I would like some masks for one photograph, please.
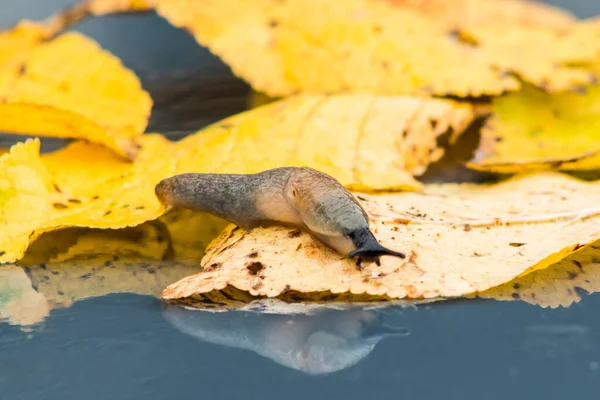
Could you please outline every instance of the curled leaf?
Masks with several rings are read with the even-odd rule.
[[[60,164],[62,173],[55,180],[39,154],[39,140],[32,140],[12,146],[10,152],[0,157],[0,207],[2,214],[0,221],[3,228],[0,234],[0,262],[11,262],[20,259],[31,242],[45,232],[68,227],[110,228],[114,229],[137,225],[156,218],[163,214],[164,210],[153,194],[154,186],[160,179],[173,174],[174,162],[164,155],[171,144],[161,136],[147,135],[142,139],[143,147],[135,163],[116,164],[106,172],[102,169],[105,164],[101,161],[90,165],[89,161],[102,158],[101,146],[89,143],[84,146],[74,145],[49,156],[52,161],[60,154],[65,163]],[[81,179],[89,176],[89,180]]]
[[[548,94],[539,89],[526,85],[521,92],[512,93],[494,100],[494,113],[483,130],[481,144],[474,158],[468,164],[469,168],[502,173],[512,173],[527,169],[591,170],[600,169],[600,118],[597,110],[600,105],[600,85],[589,87],[584,93],[568,92],[557,94]]]
[[[582,296],[600,291],[600,242],[596,241],[564,259],[544,269],[532,272],[499,286],[477,293],[477,297],[501,300],[519,300],[544,307],[556,308],[561,306],[567,307],[580,301]]]

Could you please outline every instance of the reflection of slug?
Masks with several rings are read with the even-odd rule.
[[[313,375],[325,374],[342,370],[358,363],[373,351],[378,342],[386,338],[407,336],[411,333],[408,328],[390,326],[383,321],[383,316],[380,311],[373,312],[357,308],[345,310],[331,310],[309,315],[268,314],[252,312],[210,312],[186,309],[173,304],[163,303],[163,316],[180,331],[206,342],[250,350],[261,356],[268,358],[282,365]]]
[[[368,227],[368,218],[367,214],[350,192],[331,176],[310,168],[302,167],[281,167],[254,174],[200,174],[190,173],[177,175],[163,180],[156,187],[156,193],[160,201],[169,206],[189,208],[207,212],[229,221],[244,229],[248,230],[260,225],[265,226],[277,223],[299,227],[307,230],[333,249],[349,257],[359,257],[356,264],[360,266],[361,258],[377,258],[383,254],[404,258],[404,254],[390,250],[380,245]]]

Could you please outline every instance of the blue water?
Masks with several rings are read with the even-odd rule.
[[[67,309],[53,311],[41,330],[31,336],[7,324],[0,325],[0,385],[3,399],[168,399],[191,398],[232,399],[328,399],[332,398],[421,399],[546,399],[595,398],[600,388],[600,323],[597,317],[600,296],[589,296],[581,303],[567,309],[547,310],[519,302],[467,301],[405,309],[394,308],[372,313],[386,324],[410,329],[409,335],[384,338],[357,363],[337,372],[321,375],[312,375],[294,368],[282,366],[275,360],[238,347],[242,344],[261,347],[275,354],[295,348],[276,345],[281,341],[289,343],[295,340],[276,334],[291,320],[314,331],[323,330],[335,333],[335,324],[343,326],[355,311],[330,312],[326,316],[296,317],[232,312],[224,313],[163,309],[159,301],[148,297],[122,294],[81,301]],[[217,344],[183,333],[182,328],[200,335],[230,344]],[[370,338],[353,332],[352,336],[364,345]],[[349,353],[341,351],[337,355],[343,359]]]
[[[520,302],[459,301],[415,307],[368,310],[331,311],[308,317],[235,312],[209,313],[166,306],[154,297],[131,294],[114,294],[75,302],[69,307],[56,309],[31,331],[6,322],[0,322],[0,399],[18,400],[123,399],[360,399],[475,399],[480,400],[597,398],[600,388],[600,295],[591,295],[569,308],[545,309]],[[184,33],[152,14],[144,16],[116,16],[90,19],[77,28],[100,42],[144,78],[144,84],[161,106],[154,110],[149,130],[160,130],[176,138],[209,122],[244,109],[247,85],[235,80],[224,65]],[[7,26],[24,17],[40,18],[73,1],[55,0],[0,0],[0,27]],[[584,17],[600,12],[600,3],[592,0],[554,1]],[[175,80],[180,71],[197,71],[191,81]],[[160,82],[175,82],[165,88]]]

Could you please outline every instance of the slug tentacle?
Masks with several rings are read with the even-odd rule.
[[[380,245],[369,228],[368,215],[351,193],[334,178],[315,169],[303,167],[281,167],[253,174],[211,174],[189,173],[177,175],[163,180],[156,186],[155,191],[158,198],[162,203],[170,207],[180,207],[204,211],[233,223],[244,229],[251,229],[257,226],[270,225],[276,223],[294,226],[308,231],[331,248],[349,257],[359,257],[358,266],[363,258],[374,258],[378,261],[379,256],[387,255],[404,258],[404,254],[386,248]]]
[[[394,251],[386,248],[379,243],[368,228],[364,228],[348,234],[356,248],[347,255],[350,257],[354,257],[359,256],[367,258],[372,258],[387,255],[403,258],[406,257],[404,253]]]

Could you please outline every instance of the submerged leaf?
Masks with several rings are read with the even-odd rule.
[[[409,254],[406,260],[382,256],[380,267],[373,263],[366,264],[360,272],[352,260],[340,255],[304,233],[281,227],[257,228],[249,232],[230,227],[213,243],[202,261],[202,272],[170,285],[161,295],[166,299],[178,299],[213,292],[230,286],[253,296],[276,297],[293,290],[299,294],[329,291],[333,293],[369,294],[387,298],[424,298],[460,296],[499,285],[525,273],[544,268],[560,260],[581,246],[600,238],[600,207],[600,184],[582,182],[556,173],[542,173],[531,175],[519,176],[498,185],[435,185],[426,187],[424,193],[408,193],[373,196],[361,195],[361,201],[371,218],[371,229],[384,246]]]
[[[144,132],[152,103],[150,96],[142,89],[138,78],[121,64],[120,60],[100,48],[96,43],[82,35],[73,32],[62,35],[50,41],[42,43],[42,30],[34,25],[25,25],[3,34],[8,38],[0,37],[0,130],[31,135],[77,138],[82,138],[105,145],[123,156],[134,158],[138,150],[136,139]],[[14,46],[22,46],[18,53],[13,51]],[[12,56],[7,59],[4,53]]]
[[[512,93],[494,100],[494,114],[483,131],[481,145],[473,160],[469,162],[468,166],[475,169],[503,173],[512,173],[527,169],[556,168],[566,170],[585,170],[600,169],[600,85],[589,87],[584,93],[569,92],[551,95],[528,85],[520,92]]]

